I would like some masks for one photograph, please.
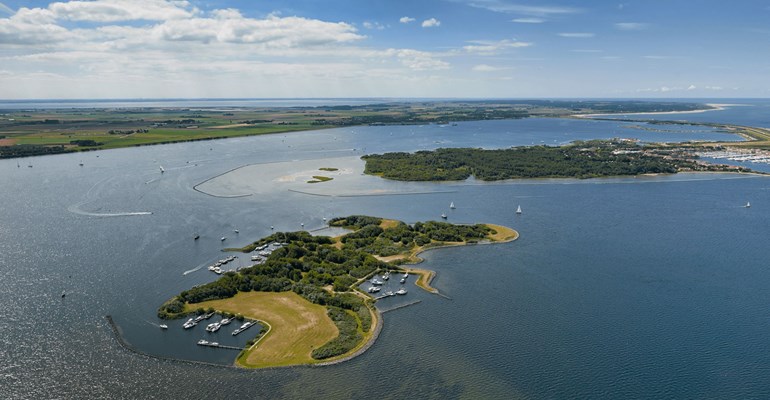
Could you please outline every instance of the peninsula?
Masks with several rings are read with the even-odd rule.
[[[257,252],[255,265],[235,271],[226,272],[216,281],[189,289],[170,299],[159,308],[158,316],[165,319],[181,318],[191,314],[218,312],[259,321],[263,328],[257,340],[252,340],[236,359],[236,365],[248,368],[258,368],[339,362],[363,352],[375,339],[383,321],[374,305],[377,300],[358,287],[377,274],[399,273],[405,281],[410,274],[419,275],[417,285],[433,293],[439,292],[430,286],[432,271],[410,268],[404,265],[420,262],[418,254],[426,249],[479,243],[499,243],[515,240],[519,233],[509,228],[491,224],[457,225],[436,221],[420,222],[410,225],[403,222],[367,216],[355,215],[331,220],[328,225],[350,229],[349,233],[337,237],[313,236],[306,232],[277,232],[243,248],[227,250],[249,253]]]

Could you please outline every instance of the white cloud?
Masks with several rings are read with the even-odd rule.
[[[183,18],[188,18],[199,12],[186,1],[146,0],[139,1],[129,0],[96,0],[94,1],[80,1],[56,2],[49,5],[48,9],[59,19],[78,21],[109,22],[139,20],[160,21]]]
[[[621,22],[619,23],[615,23],[614,26],[616,29],[626,31],[634,31],[643,30],[648,28],[649,24],[645,23],[635,22]]]
[[[687,90],[689,91],[694,90],[698,89],[697,88],[696,86],[691,84],[692,85],[688,86]]]
[[[711,90],[718,91],[724,90],[724,88],[720,86],[705,86],[706,91],[707,90]],[[736,87],[735,89],[737,89]]]
[[[572,32],[574,33],[558,33],[558,36],[569,38],[591,38],[595,36],[595,34],[594,33],[582,32],[576,33]]]
[[[406,66],[411,69],[416,71],[435,70],[440,70],[447,69],[450,67],[449,63],[436,58],[434,54],[427,52],[410,49],[389,49],[384,52],[386,56],[396,57],[402,65]]]
[[[532,43],[505,39],[506,40],[494,41],[469,41],[470,45],[463,46],[463,51],[482,55],[490,55],[497,54],[502,51],[508,49],[528,47],[532,46]]]
[[[385,26],[378,22],[374,22],[366,21],[362,24],[364,28],[372,30],[384,30]]]
[[[517,18],[512,20],[512,22],[519,23],[534,24],[538,24],[546,22],[546,20],[542,18],[528,17],[530,18]]]
[[[426,28],[437,27],[441,25],[440,21],[434,18],[433,18],[428,19],[423,21],[421,27]]]
[[[415,21],[415,18],[404,16],[405,17],[401,17],[399,20],[400,23],[407,24]]]
[[[509,69],[509,68],[498,67],[492,66],[485,64],[480,64],[473,67],[472,66],[472,70],[476,72],[494,72]]]

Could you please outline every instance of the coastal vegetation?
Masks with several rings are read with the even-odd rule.
[[[371,336],[377,317],[373,304],[375,300],[358,289],[358,285],[373,274],[388,271],[406,271],[400,264],[414,262],[417,253],[425,249],[439,246],[512,240],[516,237],[516,232],[507,228],[482,224],[460,225],[434,221],[420,222],[410,225],[403,222],[368,216],[355,215],[331,220],[328,225],[350,229],[350,233],[337,237],[313,236],[306,232],[278,232],[237,250],[250,252],[270,246],[274,249],[261,261],[250,267],[224,273],[218,280],[183,291],[166,302],[157,310],[160,318],[180,318],[189,314],[209,312],[213,309],[264,321],[272,327],[260,342],[237,359],[240,364],[246,366],[284,365],[302,363],[314,363],[347,355],[364,345]],[[310,344],[300,338],[283,343],[271,337],[284,335],[284,324],[279,321],[290,317],[276,308],[291,302],[292,313],[310,313],[309,309],[315,307],[313,322],[307,329],[312,330],[316,323],[334,327],[334,334],[323,336],[323,342]],[[260,350],[260,356],[253,356],[249,353],[268,346],[301,347],[305,353],[290,360],[270,358],[264,362],[265,354],[275,350]],[[318,316],[319,307],[324,311]]]
[[[333,180],[333,178],[324,176],[314,176],[312,177],[313,179],[306,182],[308,183],[316,183],[325,182]]]
[[[695,103],[629,101],[516,100],[488,100],[482,101],[416,102],[399,102],[353,106],[291,107],[270,107],[222,111],[214,108],[208,109],[167,108],[83,109],[0,110],[0,158],[6,158],[179,142],[204,140],[359,125],[412,124],[445,124],[461,121],[525,118],[533,116],[563,117],[575,114],[683,111],[711,108],[707,105]]]
[[[705,165],[696,161],[696,156],[680,148],[660,145],[640,145],[630,140],[594,140],[575,142],[569,145],[557,147],[547,146],[516,147],[507,149],[489,150],[470,148],[444,148],[433,151],[420,151],[413,153],[399,152],[362,156],[366,162],[365,173],[380,176],[388,179],[408,181],[439,181],[464,180],[472,176],[478,179],[488,181],[525,178],[590,178],[612,176],[670,173],[681,171],[710,170],[732,170],[723,166]]]

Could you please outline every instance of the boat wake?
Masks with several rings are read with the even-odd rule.
[[[201,265],[193,269],[189,270],[183,272],[183,276],[197,271],[203,268],[204,265]]]
[[[68,207],[68,211],[76,214],[89,216],[100,217],[118,217],[135,216],[150,215],[153,213],[148,211],[130,212],[101,213],[90,212],[82,210],[79,207],[83,204],[76,204]]]

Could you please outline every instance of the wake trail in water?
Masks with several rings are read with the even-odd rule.
[[[189,273],[195,272],[203,268],[204,265],[199,265],[199,266],[190,270],[185,271],[183,272],[183,276],[186,275],[191,274]]]

